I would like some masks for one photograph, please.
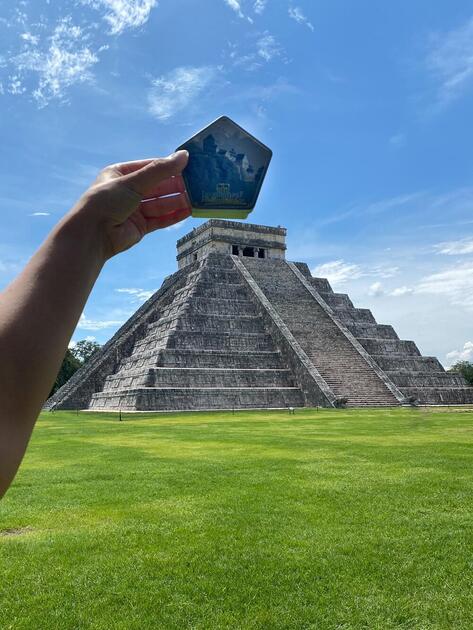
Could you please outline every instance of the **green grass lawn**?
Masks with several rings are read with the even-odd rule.
[[[0,630],[139,629],[291,628],[304,629],[473,628],[473,412],[394,410],[304,410],[292,415],[284,411],[128,416],[119,424],[116,414],[96,415],[55,412],[41,417],[20,473],[0,506]]]

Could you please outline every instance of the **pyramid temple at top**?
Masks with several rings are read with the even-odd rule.
[[[355,307],[347,295],[334,292],[326,279],[312,277],[307,264],[290,262],[285,259],[286,229],[211,219],[177,241],[178,271],[166,278],[162,286],[118,331],[45,405],[50,409],[135,410],[147,411],[338,406],[345,402],[350,406],[393,406],[417,401],[421,404],[473,404],[473,391],[459,374],[447,373],[436,358],[422,356],[414,342],[401,340],[390,325],[378,324],[369,310]]]

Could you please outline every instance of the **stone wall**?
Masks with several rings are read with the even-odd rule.
[[[265,257],[272,258],[284,259],[286,247],[285,241],[286,235],[286,228],[276,228],[232,221],[224,221],[213,219],[195,229],[177,242],[177,260],[180,269],[191,263],[204,258],[212,253],[230,255],[234,245],[240,248],[240,252],[247,247],[264,250]]]

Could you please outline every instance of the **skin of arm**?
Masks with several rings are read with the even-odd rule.
[[[53,230],[22,272],[0,295],[0,498],[4,495],[14,477],[23,457],[36,420],[54,382],[72,335],[88,297],[103,266],[110,257],[135,245],[149,232],[171,225],[189,216],[191,211],[181,174],[188,161],[187,151],[180,151],[168,157],[117,164],[104,169],[95,182]]]

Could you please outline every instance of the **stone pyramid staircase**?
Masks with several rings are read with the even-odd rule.
[[[260,316],[248,295],[248,289],[229,256],[208,255],[194,270],[187,274],[186,282],[174,291],[172,300],[161,308],[158,319],[148,322],[145,334],[135,344],[131,353],[105,381],[102,391],[93,394],[90,404],[90,409],[155,410],[260,408],[302,407],[305,403],[303,394],[263,324]]]
[[[241,261],[278,313],[329,387],[337,398],[347,398],[350,406],[389,406],[398,405],[403,399],[402,394],[378,371],[361,347],[342,330],[331,315],[306,287],[296,267],[295,271],[285,260],[258,260],[246,258]]]
[[[334,293],[326,279],[312,277],[306,264],[296,263],[297,270],[305,283],[309,284],[330,310],[334,318],[348,330],[370,356],[389,381],[394,384],[407,400],[429,405],[456,404],[473,404],[473,387],[468,387],[462,375],[446,372],[436,357],[422,356],[414,341],[400,340],[392,326],[377,323],[369,309],[355,308],[347,294]]]

